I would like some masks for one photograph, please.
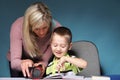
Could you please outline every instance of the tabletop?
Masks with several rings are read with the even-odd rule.
[[[105,76],[94,76],[90,77],[78,76],[65,77],[62,79],[57,79],[58,80],[120,80],[120,75],[109,75]],[[35,80],[33,79],[24,78],[12,77],[0,77],[0,80]],[[48,78],[49,79],[43,78],[45,79],[34,79],[37,80],[56,80],[56,79],[52,79]]]

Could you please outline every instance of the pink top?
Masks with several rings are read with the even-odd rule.
[[[7,56],[8,60],[11,61],[11,65],[12,69],[20,70],[21,72],[21,64],[22,52],[22,48],[24,48],[24,45],[22,39],[22,31],[23,17],[21,17],[17,19],[12,25],[10,35],[10,50]],[[45,61],[47,65],[47,62],[52,54],[51,49],[49,45],[50,36],[51,36],[49,32],[46,37],[41,39],[40,37],[38,40],[38,44],[40,48],[44,53],[42,57],[43,61]],[[60,26],[60,25],[57,21],[53,20],[53,27],[51,28],[56,27]]]

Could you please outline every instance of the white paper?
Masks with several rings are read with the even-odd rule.
[[[110,77],[106,76],[92,76],[92,80],[110,80]]]

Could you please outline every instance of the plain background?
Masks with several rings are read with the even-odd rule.
[[[120,74],[120,29],[120,0],[0,0],[0,45],[0,77],[8,77],[10,76],[9,71],[8,62],[6,58],[7,51],[9,50],[10,42],[9,36],[10,34],[10,29],[12,24],[18,17],[23,16],[25,11],[28,7],[28,6],[34,2],[39,1],[41,1],[48,5],[48,6],[50,9],[54,18],[55,19],[59,21],[63,26],[66,26],[70,28],[73,34],[73,41],[84,40],[93,41],[91,42],[95,43],[99,51],[100,62],[102,70],[103,75],[111,75]]]

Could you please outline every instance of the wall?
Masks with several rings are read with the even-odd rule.
[[[27,7],[32,3],[36,1],[42,1],[48,5],[52,13],[53,17],[57,20],[63,25],[68,27],[72,30],[73,34],[73,41],[84,40],[88,40],[94,42],[98,48],[99,52],[100,61],[103,73],[105,75],[120,74],[120,69],[119,71],[120,63],[120,57],[119,59],[120,53],[120,28],[120,1],[118,0],[10,0],[12,1],[4,0],[0,0],[0,29],[0,37],[1,35],[0,44],[0,76],[2,77],[6,76],[10,76],[9,73],[8,62],[6,58],[6,54],[9,49],[10,42],[9,40],[9,36],[11,25],[14,20],[20,16],[22,16]]]

